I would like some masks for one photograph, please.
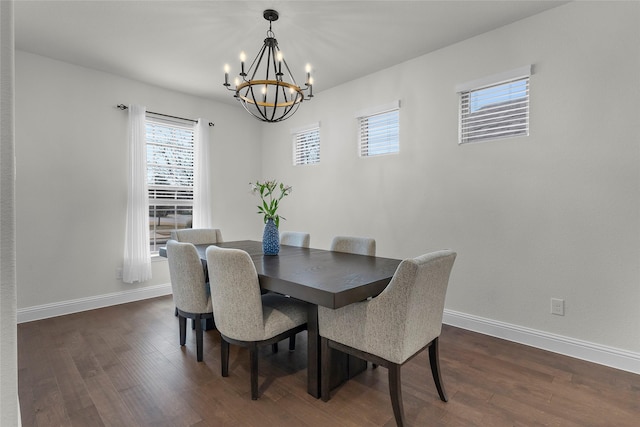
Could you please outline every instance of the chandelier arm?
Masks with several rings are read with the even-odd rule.
[[[276,50],[278,45],[276,44],[270,46],[271,55],[270,59],[271,59],[276,82],[281,80],[278,75],[277,60]],[[273,105],[271,113],[271,120],[273,121],[277,110],[279,90],[280,85],[276,85],[274,92],[274,98]],[[286,97],[285,100],[286,102]],[[266,111],[266,106],[265,109]]]
[[[251,85],[247,85],[245,90],[244,97],[247,97],[249,94],[250,89],[251,91]],[[240,92],[240,89],[238,89],[236,93],[240,95],[241,98],[243,96]]]
[[[284,62],[284,58],[282,57],[278,60],[277,67],[276,80],[283,83],[285,82],[283,76],[281,64]],[[280,90],[281,89],[282,89],[282,93],[285,103],[289,101],[286,93],[285,86],[279,85],[276,88],[276,99],[275,103],[277,104],[277,96]],[[281,52],[278,46],[276,44],[275,48],[277,52],[281,54]],[[276,66],[276,62],[274,60],[274,67]]]
[[[272,109],[271,116],[271,120],[273,120],[275,116],[275,114],[278,108],[277,106],[278,104],[278,100],[279,88],[278,85],[275,89],[275,93],[274,102],[273,101],[274,106]],[[286,112],[286,107],[284,107],[284,108]]]
[[[281,119],[285,119],[289,114],[295,105],[295,103],[294,103],[289,106],[285,106],[283,109],[284,112],[283,113],[281,117]]]
[[[277,93],[281,91],[284,99],[285,103],[287,103],[290,101],[287,96],[287,90],[286,86],[279,86],[276,93]],[[293,101],[293,94],[291,97],[291,101]],[[277,102],[277,95],[276,97],[276,104]]]
[[[246,80],[244,81],[248,81],[254,80],[255,76],[264,55],[265,50],[267,46],[264,44],[254,59],[254,60],[248,70],[250,72],[251,72],[253,68],[253,73],[249,78],[249,80],[244,79]],[[255,69],[254,67],[255,64]],[[247,75],[249,74],[248,72]]]
[[[290,116],[291,115],[295,113],[300,104],[300,102],[296,102],[290,106],[285,112],[279,120],[284,120]]]
[[[254,117],[262,121],[267,121],[269,120],[265,117],[261,115],[259,116],[257,115],[252,111],[248,108],[247,109],[246,103],[243,102],[242,104],[244,109]],[[259,112],[259,109],[258,110]]]
[[[274,47],[272,42],[268,47],[267,57],[266,64],[266,80],[274,80],[269,78],[269,73],[271,66],[272,60],[274,63],[274,75],[276,70],[275,66],[275,62]],[[269,90],[269,84],[265,84],[265,92],[263,100],[265,104],[263,107],[265,113],[263,113],[266,117],[268,112],[267,97]],[[277,103],[274,102],[274,105],[272,108],[272,112],[270,120],[272,121],[275,115],[275,111],[278,109],[275,106]],[[265,40],[265,44],[267,43]]]
[[[249,85],[248,88],[249,88],[248,92],[250,92],[253,100],[253,104],[255,105],[256,109],[260,114],[265,121],[268,120],[265,114],[260,110],[258,102],[255,97],[255,95],[253,85]],[[247,109],[246,102],[243,102],[243,105],[247,111],[251,112],[251,111]]]
[[[289,67],[284,58],[283,57],[282,61],[286,69],[288,74],[291,79],[291,81],[294,85],[299,86],[295,80],[295,79]]]

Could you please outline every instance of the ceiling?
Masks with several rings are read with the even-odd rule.
[[[148,1],[53,1],[15,0],[15,42],[18,49],[186,93],[233,104],[233,97],[222,87],[224,63],[232,66],[231,79],[239,70],[239,51],[244,50],[251,61],[267,35],[268,23],[262,16],[263,9],[274,8],[280,13],[280,19],[273,23],[273,31],[292,71],[299,82],[304,81],[304,66],[310,62],[314,79],[314,94],[319,95],[324,90],[566,3],[566,1],[313,1]]]

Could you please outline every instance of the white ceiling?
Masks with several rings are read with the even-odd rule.
[[[292,71],[299,82],[304,81],[304,65],[313,64],[314,94],[362,76],[455,43],[560,5],[567,1],[333,1],[130,1],[41,1],[17,0],[15,4],[15,42],[18,49],[195,95],[233,104],[233,97],[222,87],[224,63],[232,66],[232,80],[239,67],[238,53],[243,49],[250,60],[256,55],[266,35],[268,23],[262,16],[263,9],[274,8],[280,13],[280,19],[273,23],[273,31]]]

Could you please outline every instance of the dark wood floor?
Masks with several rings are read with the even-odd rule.
[[[306,394],[306,335],[299,336],[297,351],[289,353],[285,342],[277,355],[265,348],[260,355],[260,400],[250,400],[249,363],[247,350],[231,346],[230,377],[222,378],[220,374],[220,339],[217,331],[205,332],[203,363],[196,362],[194,333],[188,328],[186,347],[179,347],[178,323],[170,296],[18,325],[19,391],[23,426],[323,426],[395,426],[388,391],[386,369],[368,370],[338,388],[327,404]],[[407,419],[414,426],[640,426],[640,376],[562,356],[455,328],[444,326],[440,341],[443,378],[449,397],[449,403],[440,402],[432,380],[426,351],[403,367],[402,388]]]

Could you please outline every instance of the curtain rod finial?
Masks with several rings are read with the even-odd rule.
[[[129,108],[125,105],[123,104],[119,104],[115,107],[121,110],[125,110]]]

